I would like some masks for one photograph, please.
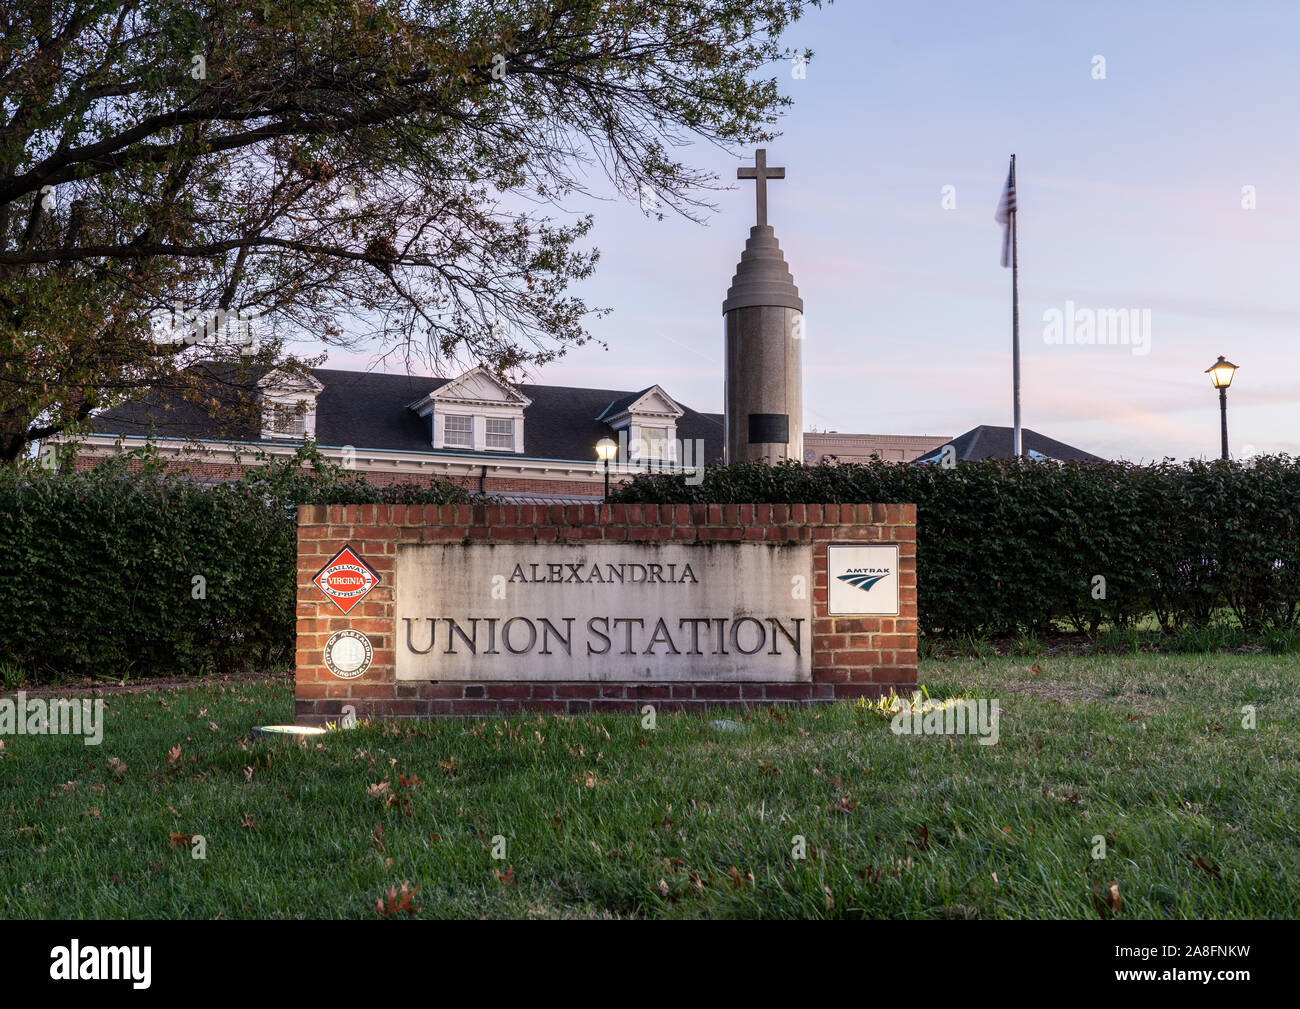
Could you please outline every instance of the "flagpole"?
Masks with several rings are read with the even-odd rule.
[[[1022,439],[1020,393],[1020,352],[1019,327],[1018,271],[1017,210],[1011,210],[1010,217],[1012,256],[1013,301],[1012,308],[1013,336],[1013,456],[1019,459],[1022,455]],[[1011,176],[1014,184],[1015,154],[1012,158]]]

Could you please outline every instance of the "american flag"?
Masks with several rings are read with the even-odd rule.
[[[1011,215],[1017,211],[1015,177],[1015,155],[1012,154],[1009,172],[1003,193],[995,215],[995,220],[1003,226],[1003,246],[1001,264],[1004,268],[1012,265],[1012,244]]]

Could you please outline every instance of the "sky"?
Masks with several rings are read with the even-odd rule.
[[[808,15],[785,36],[790,46],[815,50],[803,79],[789,65],[773,69],[793,103],[768,146],[767,164],[786,167],[786,179],[769,182],[769,216],[805,303],[804,430],[953,437],[979,424],[1011,424],[1011,270],[1000,267],[1001,229],[993,218],[1013,151],[1017,156],[1023,425],[1109,459],[1218,457],[1218,397],[1204,372],[1221,354],[1241,367],[1228,394],[1230,453],[1300,453],[1300,65],[1300,3],[1273,2],[887,3],[844,0]],[[528,378],[550,384],[633,390],[656,384],[697,411],[722,411],[723,300],[755,215],[753,185],[734,176],[753,156],[697,143],[683,157],[731,182],[704,225],[675,217],[649,220],[634,202],[570,201],[573,212],[594,212],[601,264],[579,291],[589,304],[614,310],[589,328],[609,348],[581,347]],[[1065,313],[1072,310],[1149,312],[1148,345],[1048,343],[1050,312]],[[359,360],[335,353],[328,366],[357,366]]]

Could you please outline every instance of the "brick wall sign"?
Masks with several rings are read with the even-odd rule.
[[[908,690],[916,684],[915,505],[825,505],[303,506],[298,510],[297,721],[311,725],[340,719],[349,705],[358,718],[492,714],[521,708],[557,712],[637,710],[647,701],[668,709],[827,701]]]

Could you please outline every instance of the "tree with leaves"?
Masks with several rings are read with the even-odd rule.
[[[780,37],[816,0],[64,0],[2,0],[0,18],[0,461],[19,459],[36,439],[76,429],[94,410],[165,388],[216,413],[232,403],[252,404],[252,368],[305,364],[284,354],[284,334],[307,334],[325,344],[361,343],[431,363],[473,360],[504,374],[549,361],[591,338],[585,326],[594,313],[572,289],[592,272],[598,253],[583,246],[592,218],[557,211],[566,197],[586,194],[597,172],[628,198],[652,189],[657,204],[696,219],[719,180],[674,156],[691,140],[733,146],[769,140],[787,100],[766,68],[796,57]],[[242,393],[213,388],[217,373]],[[237,367],[194,368],[209,358]]]

